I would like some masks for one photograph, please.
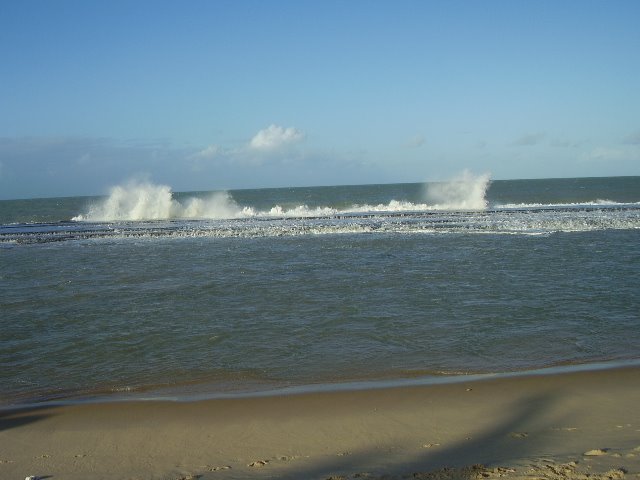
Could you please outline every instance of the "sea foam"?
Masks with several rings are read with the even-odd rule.
[[[328,217],[344,214],[412,212],[443,210],[463,210],[474,211],[487,209],[487,202],[485,196],[490,181],[489,174],[476,176],[467,171],[449,181],[425,185],[425,203],[416,203],[405,200],[392,199],[388,203],[352,205],[338,209],[328,205],[324,206],[310,207],[304,204],[286,207],[276,205],[264,210],[258,210],[250,206],[240,206],[228,192],[214,192],[205,197],[194,196],[180,200],[176,199],[170,187],[146,182],[130,182],[123,185],[112,187],[107,197],[91,205],[86,213],[74,217],[73,221],[131,221],[189,219],[210,219],[214,220],[258,217],[279,218]]]
[[[180,219],[217,219],[250,216],[254,213],[250,210],[239,207],[227,192],[215,192],[204,198],[192,197],[182,203],[175,199],[169,186],[144,183],[131,182],[125,185],[116,186],[111,189],[108,197],[101,201],[90,206],[88,213],[72,218],[76,221],[124,221]]]

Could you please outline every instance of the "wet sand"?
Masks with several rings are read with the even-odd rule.
[[[0,479],[22,479],[29,475],[55,479],[196,479],[287,478],[293,479],[364,478],[420,478],[437,480],[494,478],[595,480],[640,479],[640,367],[495,379],[453,384],[253,398],[224,399],[182,403],[153,401],[57,406],[0,411]]]

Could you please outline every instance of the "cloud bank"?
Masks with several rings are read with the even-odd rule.
[[[233,146],[216,141],[199,145],[176,145],[166,141],[119,140],[110,138],[62,137],[0,137],[0,199],[68,196],[105,194],[110,186],[120,184],[131,178],[145,178],[155,183],[170,184],[175,191],[209,190],[233,188],[255,188],[300,185],[346,183],[376,183],[383,179],[374,165],[351,161],[350,156],[338,151],[299,147],[299,143],[305,139],[305,133],[294,127],[286,128],[273,124]],[[337,170],[341,173],[339,178],[334,177]]]

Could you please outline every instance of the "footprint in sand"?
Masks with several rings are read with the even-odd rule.
[[[266,466],[269,462],[269,460],[257,460],[259,461],[255,461],[247,465],[250,467],[261,467]]]
[[[207,467],[210,472],[225,470],[227,470],[231,469],[231,466],[209,466]]]
[[[423,445],[423,448],[432,448],[438,446],[440,446],[440,443],[428,443]]]
[[[528,433],[526,432],[512,432],[511,434],[510,432],[510,437],[515,438],[524,438],[528,437]]]
[[[292,456],[282,455],[276,457],[276,460],[283,461],[291,461],[296,459],[300,457],[296,456]]]

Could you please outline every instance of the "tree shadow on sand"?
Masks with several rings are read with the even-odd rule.
[[[479,432],[469,432],[472,436],[459,440],[456,444],[439,446],[430,449],[408,461],[394,459],[392,454],[387,455],[379,450],[372,450],[356,452],[329,462],[277,476],[284,479],[342,479],[361,478],[390,480],[408,478],[431,480],[464,480],[482,477],[482,471],[476,465],[497,465],[511,462],[531,456],[535,450],[539,454],[542,440],[536,438],[538,433],[548,429],[552,426],[543,418],[553,403],[555,395],[544,394],[527,398],[512,406],[510,414],[490,428]],[[562,419],[554,418],[554,424]],[[528,428],[528,433],[521,432]]]
[[[52,407],[37,406],[35,407],[27,407],[12,409],[0,410],[0,432],[24,426],[25,425],[39,421],[52,416]]]

